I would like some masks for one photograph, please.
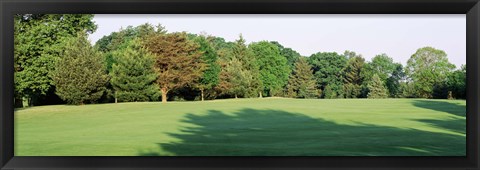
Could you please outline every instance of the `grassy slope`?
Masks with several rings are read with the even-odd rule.
[[[272,98],[262,99],[235,99],[200,102],[140,103],[105,104],[79,106],[43,106],[17,110],[15,114],[15,156],[52,155],[64,156],[75,155],[110,156],[163,155],[326,155],[465,155],[465,101],[398,99],[373,100],[365,99],[312,100]]]

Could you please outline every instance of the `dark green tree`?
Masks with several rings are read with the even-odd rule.
[[[390,94],[388,95],[391,97],[400,97],[401,95],[401,93],[400,82],[405,79],[405,75],[402,64],[398,63],[395,63],[395,69],[392,73],[390,77],[386,80],[386,87],[387,87]]]
[[[263,41],[250,44],[249,47],[252,51],[255,57],[257,64],[259,68],[260,76],[260,80],[262,81],[263,89],[260,95],[265,94],[272,96],[280,94],[283,90],[288,81],[288,77],[290,72],[290,68],[288,65],[287,60],[284,56],[280,55],[280,51],[276,45],[266,41]]]
[[[452,64],[448,61],[447,55],[444,51],[440,50],[430,47],[425,47],[417,50],[411,57],[408,61],[406,68],[406,72],[410,79],[413,80],[416,91],[419,93],[418,96],[426,98],[430,98],[434,96],[432,94],[435,84],[440,84],[445,81],[447,76],[456,66]]]
[[[80,33],[77,38],[71,38],[64,43],[66,44],[64,53],[62,54],[63,58],[56,62],[55,69],[51,72],[51,76],[56,87],[56,94],[69,103],[74,104],[84,104],[87,102],[93,103],[101,97],[105,91],[105,87],[109,79],[108,75],[105,72],[103,60],[98,52],[92,47],[87,39],[85,34]]]
[[[376,74],[374,74],[372,78],[372,81],[369,82],[368,87],[369,89],[368,98],[387,98],[388,96],[388,91],[386,87],[385,87],[383,82],[381,81],[380,77]]]
[[[289,65],[292,70],[294,66],[294,65],[299,58],[302,57],[298,52],[290,48],[285,47],[276,41],[271,41],[270,43],[274,44],[278,47],[280,51],[280,55],[284,56],[287,60],[287,64]]]
[[[205,90],[209,90],[213,88],[215,86],[219,84],[219,74],[221,69],[220,66],[217,61],[218,59],[218,55],[205,36],[199,36],[195,38],[195,40],[199,45],[199,49],[202,53],[202,59],[206,64],[206,70],[204,71],[202,76],[197,84],[195,85],[197,89],[199,89],[201,93],[201,100],[204,101],[204,94]]]
[[[142,47],[139,39],[134,39],[129,41],[126,48],[118,50],[113,53],[116,63],[112,66],[111,78],[110,82],[115,90],[115,98],[122,102],[145,101],[154,101],[158,100],[160,96],[159,89],[155,82],[158,76],[153,69],[154,59],[152,55],[150,54]]]
[[[451,92],[451,96],[452,98],[461,99],[466,99],[466,65],[462,65],[461,68],[461,69],[455,71],[448,76],[447,83],[448,90]]]
[[[314,71],[314,74],[316,81],[317,88],[325,91],[324,95],[328,95],[326,93],[325,87],[328,85],[330,89],[334,95],[329,96],[342,97],[343,95],[343,79],[342,77],[343,73],[342,71],[345,67],[347,63],[347,58],[334,52],[329,52],[327,53],[316,53],[309,57],[309,63],[311,64]],[[327,98],[326,96],[323,97]]]
[[[308,63],[306,58],[305,57],[301,57],[296,61],[294,70],[292,72],[289,79],[288,80],[287,90],[287,94],[289,97],[300,98],[313,98],[318,97],[319,93],[319,92],[315,87],[315,80],[313,75],[313,71],[311,67]]]

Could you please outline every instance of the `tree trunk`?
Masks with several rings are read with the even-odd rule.
[[[260,98],[264,97],[262,95],[262,93],[263,92],[259,91],[259,98]]]
[[[236,93],[235,95],[235,99],[238,99],[238,97]]]
[[[167,103],[167,93],[168,91],[164,88],[161,89],[162,95],[162,103]]]
[[[204,91],[205,90],[201,89],[201,101],[204,101]]]
[[[117,92],[115,90],[115,103],[119,102],[118,101],[117,96]]]
[[[20,97],[18,96],[14,98],[14,104],[15,108],[23,108],[23,99]]]

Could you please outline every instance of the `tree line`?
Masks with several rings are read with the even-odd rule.
[[[334,52],[319,52],[307,57],[274,41],[261,41],[248,44],[241,35],[233,42],[228,42],[224,38],[203,34],[199,35],[185,32],[169,32],[161,25],[142,24],[136,27],[129,26],[100,39],[92,46],[86,37],[95,31],[97,26],[92,21],[94,15],[15,15],[15,105],[20,108],[25,98],[29,105],[39,105],[63,103],[78,104],[119,102],[185,100],[209,100],[221,98],[249,98],[266,97],[316,98],[435,98],[466,99],[466,69],[464,65],[458,69],[448,61],[447,55],[444,51],[430,47],[419,48],[409,59],[406,66],[396,62],[386,54],[380,54],[367,62],[363,56],[352,51],[346,51],[342,54]]]

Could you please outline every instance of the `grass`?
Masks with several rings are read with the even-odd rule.
[[[466,141],[465,100],[383,99],[334,99],[330,100],[308,99],[262,98],[264,99],[230,99],[200,102],[138,103],[104,104],[77,106],[68,106],[64,105],[35,107],[17,110],[15,114],[15,156],[186,156],[400,156],[464,156],[466,152]]]

